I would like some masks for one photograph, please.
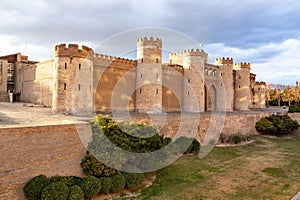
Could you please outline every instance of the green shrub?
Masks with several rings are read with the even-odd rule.
[[[296,105],[292,105],[290,106],[288,111],[289,113],[300,112],[300,104]]]
[[[237,144],[242,142],[246,142],[250,140],[250,136],[248,135],[236,134],[226,135],[222,133],[219,138],[219,143],[228,144]]]
[[[95,176],[99,178],[104,176],[108,177],[117,173],[114,169],[121,169],[126,166],[133,165],[141,170],[145,170],[151,168],[155,164],[166,159],[167,152],[163,151],[160,155],[149,158],[142,159],[138,158],[132,154],[126,154],[123,150],[136,153],[146,153],[150,152],[154,153],[158,150],[162,149],[163,147],[171,142],[171,138],[165,138],[157,133],[156,127],[147,125],[146,123],[141,124],[135,123],[118,123],[108,116],[97,115],[91,120],[92,132],[93,130],[92,140],[88,146],[88,150],[93,157],[85,157],[82,162],[81,165],[85,174]],[[105,164],[100,162],[96,158],[101,158],[101,160],[105,160]]]
[[[277,130],[274,126],[272,122],[267,119],[269,118],[264,118],[260,120],[256,123],[255,129],[256,128],[258,132],[265,134],[272,134],[277,132]]]
[[[177,151],[184,153],[190,153],[192,149],[192,143],[193,139],[192,138],[188,138],[183,136],[175,140],[175,143],[177,147]]]
[[[80,164],[83,170],[83,172],[86,176],[90,176],[101,177],[105,176],[107,177],[113,175],[117,173],[117,170],[111,168],[102,163],[89,153],[87,153],[87,154],[82,160]]]
[[[117,192],[125,188],[125,179],[123,175],[121,174],[123,173],[118,173],[114,175],[111,178],[112,183],[111,188],[111,192]]]
[[[50,178],[50,181],[53,182],[61,182],[67,185],[68,186],[79,185],[79,182],[80,184],[82,178],[75,176],[60,176],[56,175],[58,176],[54,176]]]
[[[234,135],[232,138],[232,142],[235,144],[241,143],[242,141],[242,137],[239,135]]]
[[[292,131],[296,129],[298,129],[299,125],[297,121],[296,120],[292,120],[288,115],[278,116],[280,115],[271,115],[271,116],[263,118],[257,122],[255,128],[256,126],[257,131],[263,134],[280,135],[284,134],[288,134]]]
[[[128,173],[124,172],[123,174],[125,179],[125,188],[129,189],[138,187],[139,186],[143,183],[144,179],[144,174],[142,173]]]
[[[84,200],[84,193],[80,186],[76,185],[72,185],[74,186],[69,187],[69,191],[68,200]]]
[[[40,200],[41,198],[42,189],[48,185],[50,184],[50,180],[44,175],[40,175],[35,177],[34,178],[27,182],[23,189],[24,194],[27,199],[30,200]]]
[[[109,194],[108,193],[110,192],[112,185],[112,181],[110,177],[103,177],[99,179],[101,183],[101,193]]]
[[[100,180],[93,176],[90,176],[83,178],[80,184],[80,186],[82,189],[84,193],[85,197],[90,198],[91,198],[96,195],[96,194],[100,192],[101,188],[101,184]]]
[[[193,140],[193,141],[191,145],[193,146],[189,149],[191,149],[191,153],[198,153],[200,149],[200,144],[198,140],[194,139]]]
[[[47,186],[42,190],[41,199],[44,200],[67,200],[69,194],[69,190],[67,185],[61,182],[53,182]]]

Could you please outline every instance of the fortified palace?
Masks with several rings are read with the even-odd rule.
[[[137,41],[137,59],[133,60],[94,53],[93,49],[82,45],[81,49],[75,44],[60,44],[55,46],[54,53],[54,58],[43,62],[34,62],[19,53],[0,57],[0,101],[9,101],[9,93],[13,93],[14,100],[29,103],[51,106],[54,113],[63,113],[67,114],[93,112],[110,112],[115,109],[142,112],[175,112],[182,111],[191,112],[247,110],[254,108],[265,108],[265,90],[266,84],[262,82],[255,82],[255,74],[250,73],[250,63],[240,63],[234,64],[233,58],[217,58],[214,64],[207,63],[207,53],[202,50],[187,50],[182,52],[169,54],[169,63],[162,63],[162,39],[145,38]]]

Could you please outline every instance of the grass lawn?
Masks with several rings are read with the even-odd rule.
[[[158,171],[156,179],[151,187],[144,189],[138,199],[198,199],[231,199],[289,199],[300,190],[300,139],[288,139],[268,138],[260,136],[254,137],[255,142],[244,146],[226,147],[216,147],[204,159],[200,159],[196,156],[184,156],[171,165]]]

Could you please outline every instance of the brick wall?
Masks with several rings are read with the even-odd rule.
[[[0,199],[24,199],[22,188],[26,182],[35,176],[42,174],[47,176],[60,175],[73,175],[82,176],[80,165],[80,162],[86,151],[76,131],[75,125],[62,125],[60,126],[48,126],[21,128],[8,128],[0,129],[0,137],[1,141],[0,148],[1,155],[0,164]]]

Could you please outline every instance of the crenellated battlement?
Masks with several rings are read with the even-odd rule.
[[[81,50],[77,44],[69,44],[68,46],[65,44],[59,44],[57,45],[56,45],[54,50],[55,56],[56,57],[64,56],[65,57],[74,57],[87,58],[91,58],[93,54],[93,50],[90,48],[86,46],[82,45],[82,46]]]
[[[234,68],[236,69],[240,69],[245,68],[250,69],[251,65],[248,61],[248,63],[246,62],[243,63],[243,62],[239,63],[235,63]]]
[[[94,57],[94,61],[98,61],[111,62],[118,63],[131,64],[135,64],[136,62],[136,60],[133,60],[119,57],[111,56],[100,54],[94,54],[93,59]]]
[[[162,66],[162,70],[165,71],[174,71],[174,72],[176,71],[182,74],[183,74],[184,70],[182,66],[181,65],[173,64],[163,64]]]
[[[221,58],[216,58],[216,62],[214,63],[221,65],[225,64],[228,65],[233,65],[233,58],[228,58],[230,57],[224,58],[225,57]]]
[[[183,52],[178,52],[170,53],[170,56],[183,56],[181,57],[186,56],[200,56],[207,55],[207,53],[205,51],[201,49],[202,50],[198,49],[192,49],[188,50],[184,50]]]
[[[149,39],[146,37],[142,38],[139,38],[138,41],[138,46],[155,46],[162,47],[162,40],[158,38],[154,39],[153,37],[149,37],[151,38]]]
[[[266,82],[255,82],[255,86],[265,87],[266,86]]]

